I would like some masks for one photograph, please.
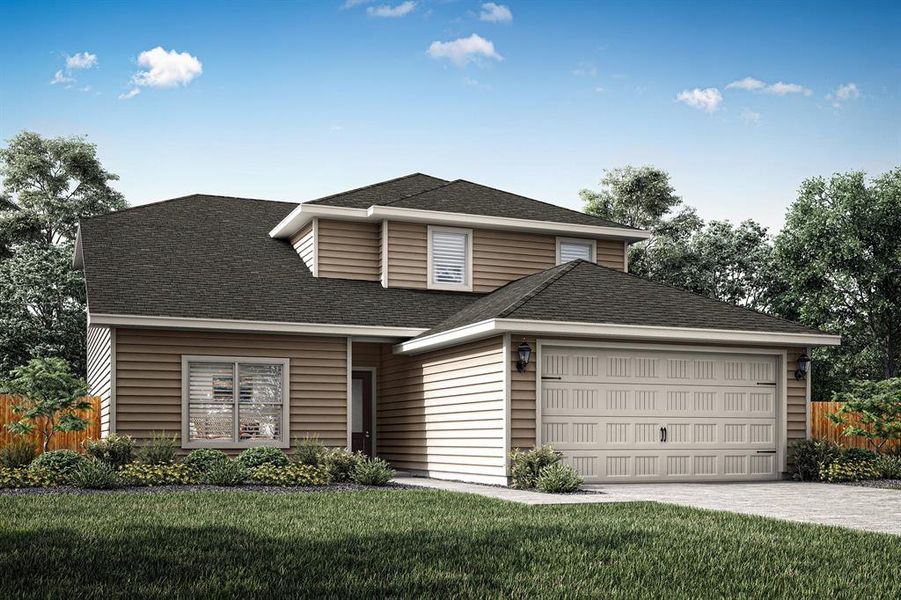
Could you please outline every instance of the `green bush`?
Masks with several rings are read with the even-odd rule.
[[[867,449],[857,448],[849,448],[844,450],[841,459],[848,461],[854,460],[867,461],[876,461],[879,455],[872,451]]]
[[[391,469],[387,461],[379,458],[368,458],[359,461],[354,469],[352,477],[354,482],[361,485],[378,486],[383,486],[388,484],[395,475],[395,471]]]
[[[229,462],[230,460],[227,454],[221,450],[209,448],[201,448],[193,450],[183,459],[182,463],[194,469],[202,474],[208,473],[213,467],[223,462]]]
[[[366,458],[361,452],[353,453],[343,448],[333,448],[326,451],[323,455],[322,460],[322,464],[328,473],[331,480],[337,482],[343,482],[352,481],[356,466]]]
[[[295,446],[293,456],[295,462],[305,465],[318,466],[321,462],[326,450],[325,446],[316,435],[312,436],[306,436],[301,440],[295,440]]]
[[[118,475],[122,484],[130,486],[188,485],[200,483],[200,476],[196,470],[184,464],[173,463],[156,465],[141,463],[132,463],[119,470]]]
[[[83,446],[88,456],[92,457],[105,463],[115,468],[119,468],[133,461],[134,441],[129,435],[119,435],[115,433],[109,433],[106,438],[98,439],[89,439],[84,441]]]
[[[283,466],[289,464],[289,460],[283,451],[277,448],[269,447],[256,447],[246,449],[239,454],[236,460],[243,467],[249,469],[253,469],[266,464],[271,464],[277,466]]]
[[[91,457],[84,461],[69,474],[69,483],[77,487],[87,489],[107,489],[119,486],[119,480],[115,468],[110,464],[97,458]]]
[[[322,468],[310,465],[300,464],[291,464],[284,466],[278,466],[267,464],[254,469],[251,473],[250,479],[253,483],[278,486],[315,486],[329,484],[328,473]]]
[[[880,473],[880,478],[891,479],[901,479],[901,456],[880,455],[875,462],[876,469]]]
[[[560,461],[560,455],[549,444],[526,451],[516,449],[510,454],[512,486],[517,489],[535,489],[541,470]]]
[[[87,460],[84,455],[79,454],[71,450],[53,450],[41,454],[30,464],[29,469],[43,469],[49,472],[55,484],[56,483],[67,483],[69,475],[85,461]]]
[[[52,473],[46,469],[38,468],[14,468],[0,467],[0,488],[20,488],[49,487],[55,483],[55,479]]]
[[[842,456],[842,448],[833,442],[826,440],[803,440],[792,444],[789,449],[789,461],[794,479],[802,481],[819,481],[821,477],[821,471],[828,467],[831,463]]]
[[[875,461],[854,459],[848,460],[843,457],[833,462],[820,472],[822,480],[830,482],[841,482],[877,479],[880,477]]]
[[[36,455],[36,444],[31,440],[24,437],[16,437],[0,450],[0,465],[7,468],[14,468],[27,467],[34,459]]]
[[[161,465],[175,462],[176,452],[178,445],[176,436],[169,437],[164,433],[154,433],[150,441],[138,450],[138,458],[143,463],[151,465]]]
[[[203,476],[203,482],[207,484],[219,486],[234,486],[242,484],[247,479],[249,472],[242,464],[236,461],[228,460],[222,462],[218,462],[212,466],[208,472]]]
[[[556,463],[545,467],[539,473],[536,484],[537,489],[546,493],[570,493],[578,491],[583,482],[582,478],[571,466],[560,463]]]

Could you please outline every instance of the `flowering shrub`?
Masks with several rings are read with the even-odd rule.
[[[285,453],[281,449],[270,447],[257,447],[253,448],[249,448],[241,452],[235,460],[244,467],[249,469],[253,469],[266,464],[270,464],[278,466],[288,465],[289,461]]]
[[[182,485],[189,485],[199,483],[200,477],[196,470],[184,464],[168,464],[154,465],[139,463],[132,463],[122,468],[118,474],[119,478],[124,485],[137,486]]]
[[[322,468],[301,464],[293,464],[282,466],[267,464],[253,470],[250,476],[251,481],[258,484],[282,486],[312,486],[325,485],[329,483],[328,473]]]
[[[820,471],[821,480],[832,482],[857,481],[871,479],[876,479],[880,477],[880,472],[875,462],[876,461],[852,459],[850,460],[840,459],[835,461]]]
[[[48,487],[54,484],[55,479],[53,475],[49,470],[40,468],[14,468],[0,467],[0,488],[19,488]]]

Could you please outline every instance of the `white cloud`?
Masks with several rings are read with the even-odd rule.
[[[740,118],[745,122],[751,124],[759,124],[761,119],[761,114],[745,107],[740,114]]]
[[[605,88],[598,86],[599,87],[595,87],[594,90],[595,92],[600,94],[605,92]]]
[[[483,38],[476,34],[473,34],[467,38],[461,38],[447,42],[433,41],[427,52],[429,56],[436,59],[447,58],[457,65],[462,67],[472,61],[477,61],[482,58],[491,59],[500,61],[504,58],[496,52],[492,42]]]
[[[360,5],[369,3],[373,0],[346,0],[341,7],[343,9],[350,9]]]
[[[66,70],[85,69],[90,69],[97,65],[98,60],[96,55],[88,52],[82,52],[74,55],[66,57]]]
[[[50,82],[51,85],[63,84],[68,86],[76,82],[76,79],[67,75],[61,70],[57,70],[55,73],[53,78]]]
[[[767,86],[763,91],[768,94],[781,96],[791,94],[801,93],[805,95],[809,95],[812,93],[810,89],[804,87],[798,84],[780,82]]]
[[[857,99],[860,95],[860,91],[854,82],[849,82],[849,83],[841,85],[835,90],[835,97],[841,100]]]
[[[707,88],[703,89],[697,88],[690,90],[684,90],[677,95],[676,100],[694,108],[710,113],[715,112],[723,101],[722,93],[716,88]]]
[[[576,68],[572,70],[572,74],[576,76],[584,76],[595,77],[597,74],[597,68],[591,63],[584,62],[580,62]]]
[[[496,22],[508,22],[512,21],[513,17],[512,13],[508,7],[504,5],[500,5],[492,2],[488,2],[481,5],[482,10],[479,17],[481,21]]]
[[[396,18],[405,16],[414,10],[416,6],[416,2],[408,0],[394,7],[387,5],[367,8],[367,14],[372,17],[391,18]]]
[[[202,74],[202,63],[195,57],[186,52],[179,53],[175,50],[167,51],[161,47],[157,47],[143,52],[138,57],[138,64],[146,69],[134,75],[133,82],[136,86],[144,86],[165,88],[166,87],[184,86],[197,77]]]
[[[758,90],[763,88],[767,85],[760,80],[750,77],[746,77],[742,79],[734,81],[726,85],[726,89],[741,89],[751,91]]]
[[[140,94],[141,88],[135,87],[127,92],[119,95],[117,99],[124,100],[128,100]]]

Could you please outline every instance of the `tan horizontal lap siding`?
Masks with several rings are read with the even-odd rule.
[[[290,439],[316,434],[326,444],[332,446],[347,446],[347,357],[346,338],[285,335],[204,332],[170,331],[143,329],[116,329],[116,423],[118,432],[133,436],[140,442],[146,441],[155,432],[181,435],[182,394],[181,355],[286,358],[290,360]]]
[[[597,254],[596,259],[597,264],[621,271],[626,271],[626,245],[620,240],[613,240],[597,239],[597,246],[596,250]]]
[[[315,242],[312,222],[306,225],[296,234],[290,240],[292,245],[312,273],[314,271],[315,255]]]
[[[87,378],[89,395],[100,397],[100,431],[102,436],[106,436],[110,430],[112,383],[112,329],[108,327],[89,327],[87,335]]]
[[[387,242],[388,262],[388,287],[427,288],[427,254],[427,228],[425,224],[390,221],[388,225],[388,238]]]
[[[384,354],[378,379],[377,424],[379,456],[391,461],[396,468],[461,479],[473,477],[505,477],[503,344],[501,336],[413,357]]]
[[[319,219],[316,244],[317,250],[318,276],[325,277],[379,281],[381,276],[380,250],[381,244],[380,224],[376,223]]]
[[[807,395],[807,383],[805,379],[797,380],[794,375],[797,365],[797,359],[804,350],[800,348],[787,348],[786,366],[787,374],[787,440],[789,445],[796,441],[804,440],[807,436],[807,413],[809,406]]]
[[[556,238],[552,236],[511,231],[476,229],[473,233],[473,292],[489,292],[517,279],[555,266],[556,252]]]
[[[537,414],[536,399],[536,365],[537,361],[536,350],[537,346],[535,336],[511,336],[510,352],[507,365],[511,372],[511,447],[524,449],[534,447],[536,442],[536,418]],[[518,347],[524,339],[533,349],[532,357],[524,372],[520,374],[517,369],[518,355]]]

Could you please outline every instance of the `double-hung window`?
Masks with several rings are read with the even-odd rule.
[[[288,398],[289,359],[182,356],[183,389],[183,419],[182,438],[184,447],[233,447],[264,446],[289,447]]]
[[[557,264],[560,265],[578,259],[594,262],[595,258],[596,244],[594,240],[570,238],[561,238],[557,237]]]
[[[472,230],[465,229],[430,226],[428,230],[428,288],[433,289],[472,291]]]

